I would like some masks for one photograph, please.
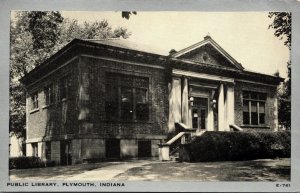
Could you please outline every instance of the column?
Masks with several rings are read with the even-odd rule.
[[[46,143],[44,142],[38,142],[38,158],[39,156],[42,160],[46,160],[45,147]]]
[[[212,106],[212,103],[215,91],[213,90],[210,91],[210,96],[208,100],[208,122],[207,126],[208,124],[207,129],[209,131],[214,131],[214,114],[213,112],[214,110]]]
[[[274,123],[275,127],[274,131],[278,131],[278,101],[277,96],[275,96],[274,105]]]
[[[182,98],[182,121],[184,124],[188,126],[189,124],[188,117],[189,119],[189,101],[188,96],[189,98],[188,93],[188,81],[187,77],[184,77],[183,81]]]
[[[229,130],[228,117],[228,95],[227,97],[228,92],[227,90],[228,86],[226,85],[224,85],[224,131],[228,131]]]
[[[175,123],[177,122],[181,122],[181,79],[177,77],[176,78],[172,78],[172,82],[169,86],[169,121],[168,123],[169,133],[174,131],[175,129]]]
[[[234,124],[234,87],[232,86],[228,86],[227,89],[227,99],[226,97],[227,102],[226,103],[227,111],[226,116],[227,114],[227,126],[226,128],[229,132],[230,130],[229,125]]]
[[[224,131],[225,127],[224,126],[224,113],[225,115],[224,110],[225,112],[224,103],[224,87],[223,83],[221,83],[219,89],[218,106],[218,131]]]
[[[26,143],[26,156],[33,156],[33,152],[32,145],[31,143]]]

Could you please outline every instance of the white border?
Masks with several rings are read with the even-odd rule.
[[[107,191],[125,191],[129,192],[136,191],[146,191],[189,192],[295,192],[300,191],[300,153],[299,149],[300,143],[300,111],[300,100],[296,100],[300,96],[299,89],[300,59],[299,55],[300,45],[299,39],[300,35],[300,27],[299,23],[300,15],[300,1],[292,0],[283,1],[275,0],[266,1],[262,0],[163,0],[157,1],[151,0],[57,0],[46,1],[36,0],[0,0],[0,65],[1,69],[0,72],[0,110],[0,121],[1,125],[0,146],[0,191],[71,191],[75,192],[82,191]],[[124,182],[126,187],[100,187],[96,188],[90,187],[59,187],[46,189],[43,187],[7,187],[8,178],[8,146],[9,135],[8,131],[9,93],[9,40],[10,10],[59,10],[104,11],[134,10],[139,11],[291,11],[293,19],[292,44],[292,124],[292,161],[291,182],[286,182],[291,184],[290,188],[276,187],[277,182]]]

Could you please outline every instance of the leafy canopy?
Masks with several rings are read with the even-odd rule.
[[[26,94],[25,90],[18,80],[44,61],[68,43],[75,38],[92,39],[119,38],[118,37],[128,38],[131,34],[127,29],[120,27],[113,29],[109,24],[107,20],[96,21],[91,23],[85,22],[81,25],[77,21],[63,18],[60,12],[50,11],[35,11],[31,12],[22,11],[16,12],[15,17],[11,19],[10,41],[11,46],[10,49],[10,101],[10,131],[15,133],[21,136],[24,135],[26,124]]]
[[[291,30],[292,22],[291,13],[289,12],[269,12],[269,13],[268,17],[273,19],[272,25],[271,23],[269,26],[269,28],[273,28],[275,30],[274,34],[275,36],[280,38],[281,39],[285,38],[284,44],[290,48],[291,46]]]
[[[287,129],[291,129],[291,63],[289,60],[287,63],[288,77],[278,90],[278,114],[279,124],[280,124]],[[274,34],[275,36],[280,38],[281,39],[285,39],[284,41],[284,45],[286,45],[290,50],[291,48],[291,33],[292,22],[291,13],[289,12],[269,12],[269,13],[268,17],[273,19],[273,21],[269,26],[269,28],[271,28],[275,30]]]

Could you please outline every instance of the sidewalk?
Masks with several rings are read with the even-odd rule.
[[[86,164],[81,164],[69,166],[60,166],[44,168],[23,169],[17,170],[10,170],[10,180],[33,180],[37,181],[46,180],[53,180],[53,181],[57,180],[61,181],[68,180],[90,180],[88,181],[96,180],[94,181],[101,180],[112,180],[114,176],[118,175],[132,168],[142,166],[146,164],[159,162],[160,161],[146,160],[131,160],[133,161],[111,162],[105,162]]]

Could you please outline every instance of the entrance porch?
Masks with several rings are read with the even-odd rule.
[[[230,127],[240,131],[240,128],[234,125],[234,79],[212,75],[185,71],[173,69],[173,75],[169,97],[169,133],[174,136],[174,137],[164,144],[159,144],[159,160],[170,160],[170,156],[177,152],[180,148],[180,144],[185,144],[191,141],[192,136],[200,136],[206,131],[230,131]],[[174,128],[177,126],[182,127],[180,130]]]
[[[196,130],[196,133],[203,131],[230,131],[230,125],[234,125],[234,79],[227,78],[205,74],[200,73],[188,72],[174,69],[170,94],[169,98],[170,103],[169,124],[169,131],[171,132],[175,130],[175,123],[183,123],[188,128],[192,128]]]

